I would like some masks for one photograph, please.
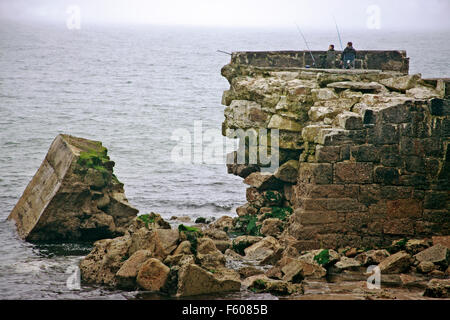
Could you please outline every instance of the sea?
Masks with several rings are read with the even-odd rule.
[[[124,185],[127,198],[142,213],[157,212],[167,219],[173,216],[189,216],[193,221],[198,217],[216,219],[224,215],[235,215],[235,208],[245,202],[245,186],[240,178],[227,173],[224,154],[232,150],[234,143],[221,137],[221,124],[224,119],[221,95],[230,86],[220,73],[221,67],[230,62],[230,55],[221,52],[264,50],[305,50],[305,45],[294,25],[292,29],[246,28],[216,28],[185,26],[120,25],[82,25],[80,29],[68,29],[65,24],[23,21],[0,20],[0,299],[161,299],[160,296],[135,292],[113,291],[96,286],[74,286],[72,281],[78,277],[76,266],[92,247],[86,244],[32,244],[22,241],[17,235],[14,224],[6,219],[43,160],[53,139],[61,133],[102,141],[115,165],[114,172]],[[356,49],[374,50],[395,49],[406,50],[410,59],[410,73],[420,73],[426,78],[449,77],[450,31],[398,31],[382,30],[340,30],[343,41],[352,41]],[[324,50],[333,42],[338,50],[340,46],[335,30],[317,31],[307,29],[303,31],[311,49]],[[234,294],[226,298],[256,299],[245,294]],[[181,162],[179,150],[185,151]],[[211,149],[215,155],[211,161]]]

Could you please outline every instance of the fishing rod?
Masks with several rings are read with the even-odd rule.
[[[333,14],[333,17],[335,24],[338,35],[339,41],[340,43],[341,49],[343,52],[343,46],[340,33],[337,22]]]
[[[316,65],[314,56],[313,55],[310,49],[307,41],[305,37],[297,23],[296,24],[295,22],[297,29],[302,37],[311,56],[313,62],[313,66],[315,66]]]
[[[220,50],[217,50],[217,52],[226,54],[231,56],[232,54],[231,53]]]

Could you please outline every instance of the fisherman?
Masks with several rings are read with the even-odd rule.
[[[355,65],[356,51],[353,47],[352,42],[348,42],[347,45],[342,54],[342,62],[343,68],[348,69],[353,68],[351,69],[355,68]]]
[[[336,68],[336,52],[334,48],[334,44],[330,44],[328,50],[326,54],[326,68]]]

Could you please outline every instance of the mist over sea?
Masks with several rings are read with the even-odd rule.
[[[113,298],[134,297],[136,293],[111,292],[98,288],[84,287],[79,291],[71,291],[66,286],[68,267],[73,266],[89,251],[89,246],[77,245],[39,246],[25,243],[18,239],[13,224],[5,220],[44,158],[56,134],[63,133],[101,141],[116,164],[114,172],[125,185],[125,191],[129,201],[143,213],[154,211],[166,217],[186,215],[193,217],[219,217],[225,214],[234,215],[234,208],[245,202],[245,186],[240,178],[227,174],[225,164],[175,163],[171,162],[171,152],[178,143],[170,138],[176,129],[187,129],[193,135],[194,121],[202,121],[203,131],[214,130],[220,135],[224,106],[220,104],[222,92],[230,86],[220,74],[221,67],[229,62],[230,56],[215,51],[288,50],[304,50],[305,46],[294,25],[291,29],[251,29],[142,26],[82,26],[81,30],[69,30],[63,25],[14,23],[0,20],[0,299],[93,298]],[[449,77],[450,31],[414,33],[384,30],[341,30],[343,42],[352,41],[356,49],[373,50],[396,49],[406,50],[410,59],[410,73],[422,73],[424,78]],[[312,50],[325,50],[331,42],[340,50],[336,32],[311,32],[303,30]]]

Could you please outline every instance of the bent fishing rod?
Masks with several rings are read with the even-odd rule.
[[[307,41],[305,37],[297,23],[295,23],[296,27],[303,39],[309,52],[313,62],[313,66],[317,65],[316,64],[315,58],[314,57],[310,49]]]

